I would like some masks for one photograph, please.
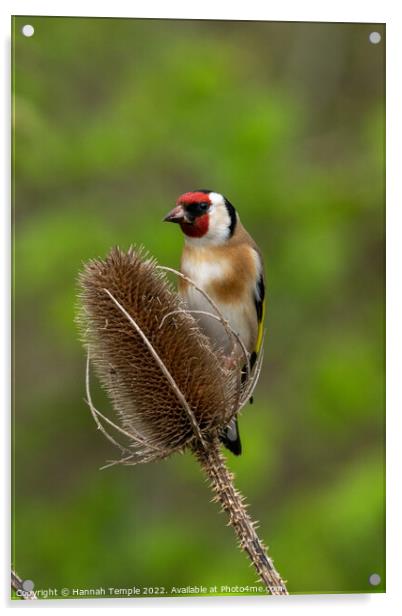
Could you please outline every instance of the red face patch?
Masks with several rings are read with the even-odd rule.
[[[180,225],[183,231],[187,236],[199,238],[203,236],[208,232],[209,224],[209,214],[204,214],[204,215],[197,217],[193,223],[180,222]]]
[[[187,205],[195,203],[206,202],[210,203],[209,195],[203,192],[187,192],[179,197],[176,203],[178,205]]]

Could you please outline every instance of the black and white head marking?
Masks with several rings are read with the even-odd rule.
[[[237,215],[236,211],[234,207],[226,198],[227,197],[223,197],[230,219],[229,231],[230,233],[229,237],[233,236],[236,227],[237,221]]]

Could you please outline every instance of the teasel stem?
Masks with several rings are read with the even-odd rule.
[[[289,595],[284,581],[274,566],[273,562],[267,554],[267,549],[256,533],[256,523],[252,521],[247,511],[243,496],[234,486],[234,477],[227,467],[225,458],[222,454],[218,439],[210,443],[208,447],[199,447],[194,450],[195,455],[208,478],[213,491],[215,495],[213,500],[219,502],[222,508],[229,516],[229,524],[236,534],[241,549],[246,552],[260,579],[272,595]]]

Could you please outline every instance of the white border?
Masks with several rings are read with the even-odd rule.
[[[184,0],[133,2],[126,0],[114,0],[110,2],[100,0],[95,3],[88,0],[75,0],[54,2],[46,0],[4,2],[13,14],[27,15],[34,14],[38,15],[87,16],[107,16],[202,19],[225,19],[303,21],[376,22],[385,22],[391,13],[395,13],[392,2],[379,2],[372,0],[350,2],[350,0],[338,0],[330,6],[323,2],[308,0],[301,2],[294,0],[283,0],[279,3],[265,3],[258,0],[250,0],[237,4],[228,1],[210,0],[192,4]]]
[[[402,607],[402,601],[398,593],[401,568],[399,550],[401,543],[400,521],[402,517],[400,478],[400,443],[402,436],[401,371],[402,367],[401,354],[402,343],[401,240],[401,160],[402,127],[400,98],[402,57],[401,46],[401,24],[399,4],[390,0],[362,1],[338,0],[332,3],[308,0],[282,0],[278,3],[249,0],[236,6],[231,2],[208,0],[193,5],[188,2],[174,0],[142,3],[118,0],[91,2],[87,0],[53,1],[3,1],[0,8],[1,14],[3,95],[1,99],[2,134],[6,136],[1,149],[0,169],[3,174],[0,243],[2,262],[0,273],[1,302],[0,337],[1,342],[0,391],[6,392],[3,413],[2,437],[3,441],[2,484],[9,492],[9,375],[9,342],[9,312],[10,219],[8,206],[10,199],[9,79],[10,43],[10,15],[55,15],[187,18],[192,19],[259,19],[287,21],[387,22],[387,427],[387,593],[372,595],[322,595],[260,598],[254,597],[181,599],[127,601],[107,600],[51,602],[19,602],[7,603],[9,576],[8,552],[2,550],[1,566],[2,598],[4,603],[14,609],[74,609],[74,613],[84,609],[114,608],[133,609],[137,612],[190,610],[196,612],[204,609],[242,611],[250,606],[256,611],[279,610],[284,614],[296,611],[302,614],[325,613],[366,614],[377,614],[381,610],[389,611]],[[9,545],[9,529],[8,496],[1,507],[1,529],[5,536],[0,545]]]

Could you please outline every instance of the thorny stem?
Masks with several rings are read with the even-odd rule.
[[[234,530],[239,542],[240,548],[246,552],[257,572],[261,581],[265,584],[270,593],[274,595],[289,595],[285,583],[275,568],[273,562],[267,554],[267,549],[259,538],[255,529],[256,523],[252,521],[247,512],[243,497],[235,488],[233,482],[233,476],[226,465],[225,459],[220,450],[219,442],[215,439],[207,449],[201,448],[195,450],[195,454],[208,478],[215,494],[214,500],[220,503],[221,507],[229,515],[229,524]]]

